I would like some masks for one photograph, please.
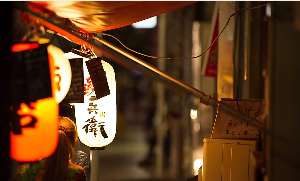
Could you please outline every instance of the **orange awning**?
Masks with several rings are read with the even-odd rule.
[[[194,3],[196,1],[31,1],[29,5],[35,6],[35,8],[49,10],[53,12],[58,16],[62,18],[67,18],[74,24],[80,28],[90,33],[105,31],[121,27],[161,14],[177,9],[190,4]]]

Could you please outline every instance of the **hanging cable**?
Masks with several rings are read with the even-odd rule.
[[[123,47],[130,51],[143,56],[151,58],[162,59],[191,59],[198,58],[205,54],[213,45],[220,36],[224,31],[228,25],[232,17],[236,15],[239,12],[245,10],[251,10],[260,8],[267,5],[268,4],[264,4],[262,5],[250,8],[243,8],[239,9],[232,14],[231,15],[228,20],[226,24],[219,34],[218,35],[213,41],[210,45],[204,52],[197,56],[193,57],[173,57],[175,58],[167,57],[160,57],[148,55],[141,53],[129,48],[120,41],[119,39],[112,35],[105,33],[98,32],[100,33],[97,34],[99,34],[111,37],[118,41]]]

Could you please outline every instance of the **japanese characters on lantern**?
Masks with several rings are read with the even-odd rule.
[[[93,85],[89,75],[89,73],[85,63],[83,64],[84,72],[84,103],[77,103],[73,104],[75,107],[76,124],[77,126],[79,138],[81,142],[90,147],[102,147],[107,145],[112,142],[115,136],[116,132],[116,121],[117,117],[116,112],[116,87],[115,74],[113,69],[111,65],[106,62],[102,60],[101,62],[106,73],[107,80],[111,94],[102,98],[97,100]],[[78,58],[78,56],[74,54],[68,53],[67,56],[69,58]]]
[[[55,70],[55,81],[57,86],[56,87],[56,92],[55,90],[56,98],[57,102],[60,103],[64,98],[67,94],[69,90],[71,83],[71,76],[72,78],[71,67],[69,61],[64,55],[64,52],[58,48],[52,45],[49,45],[48,48],[49,55],[52,56],[54,60]]]
[[[101,136],[104,138],[108,138],[108,136],[106,132],[104,126],[105,126],[105,122],[106,113],[104,112],[99,112],[98,106],[95,102],[96,98],[95,96],[91,96],[91,97],[89,100],[89,107],[87,110],[90,115],[91,115],[90,118],[85,121],[85,123],[86,123],[82,129],[84,129],[86,134],[90,133],[91,131],[94,135],[96,137],[98,133],[98,130],[100,130]],[[99,117],[100,115],[100,119]],[[91,117],[92,116],[94,117]]]

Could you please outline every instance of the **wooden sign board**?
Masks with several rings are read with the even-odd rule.
[[[17,111],[20,110],[20,104],[23,103],[32,108],[30,103],[34,103],[39,100],[47,98],[51,98],[53,95],[52,91],[51,78],[47,48],[49,44],[41,44],[36,48],[29,50],[28,49],[12,53],[11,72],[12,100],[11,98],[12,118],[12,130],[14,134],[22,134],[22,128],[20,122],[21,116],[17,114]],[[31,123],[26,125],[28,127],[33,127],[37,121],[33,117]],[[21,46],[24,44],[21,43],[14,46]]]
[[[77,58],[73,59],[69,59],[70,62],[72,75],[71,84],[68,92],[64,99],[63,99],[61,103],[65,104],[70,103],[84,103],[84,83],[83,64],[83,59],[81,58]]]
[[[103,66],[101,60],[101,58],[95,58],[85,62],[89,73],[90,75],[91,80],[94,87],[95,95],[96,93],[96,98],[99,99],[106,96],[110,94],[110,90],[108,84],[106,76],[106,72],[104,71]]]
[[[27,50],[19,52],[13,53],[13,60],[11,64],[12,79],[11,80],[12,84],[12,88],[13,102],[17,100],[17,104],[24,103],[35,102],[40,99],[52,97],[52,92],[50,72],[49,65],[47,48],[48,44],[43,44],[38,48],[31,50]]]
[[[211,137],[221,139],[257,139],[259,135],[259,130],[250,124],[245,120],[238,116],[234,116],[231,110],[222,108],[221,110],[219,106],[215,121],[214,126]],[[243,113],[262,122],[263,107],[264,107],[262,100],[240,99],[221,99],[221,102],[233,108],[238,111]]]

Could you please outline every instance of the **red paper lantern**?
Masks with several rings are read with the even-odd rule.
[[[21,103],[20,108],[17,112],[18,115],[23,116],[20,120],[21,127],[25,125],[32,121],[33,117],[37,119],[34,127],[22,127],[22,134],[14,134],[11,130],[11,152],[10,156],[14,159],[20,162],[28,162],[37,161],[42,158],[50,156],[55,150],[57,145],[58,139],[58,105],[55,96],[56,85],[55,78],[55,70],[54,61],[51,56],[52,55],[48,54],[52,89],[52,97],[41,99],[30,103],[31,108],[27,105],[25,103]],[[39,47],[37,43],[21,43],[12,46],[12,52],[16,52],[33,49]]]

